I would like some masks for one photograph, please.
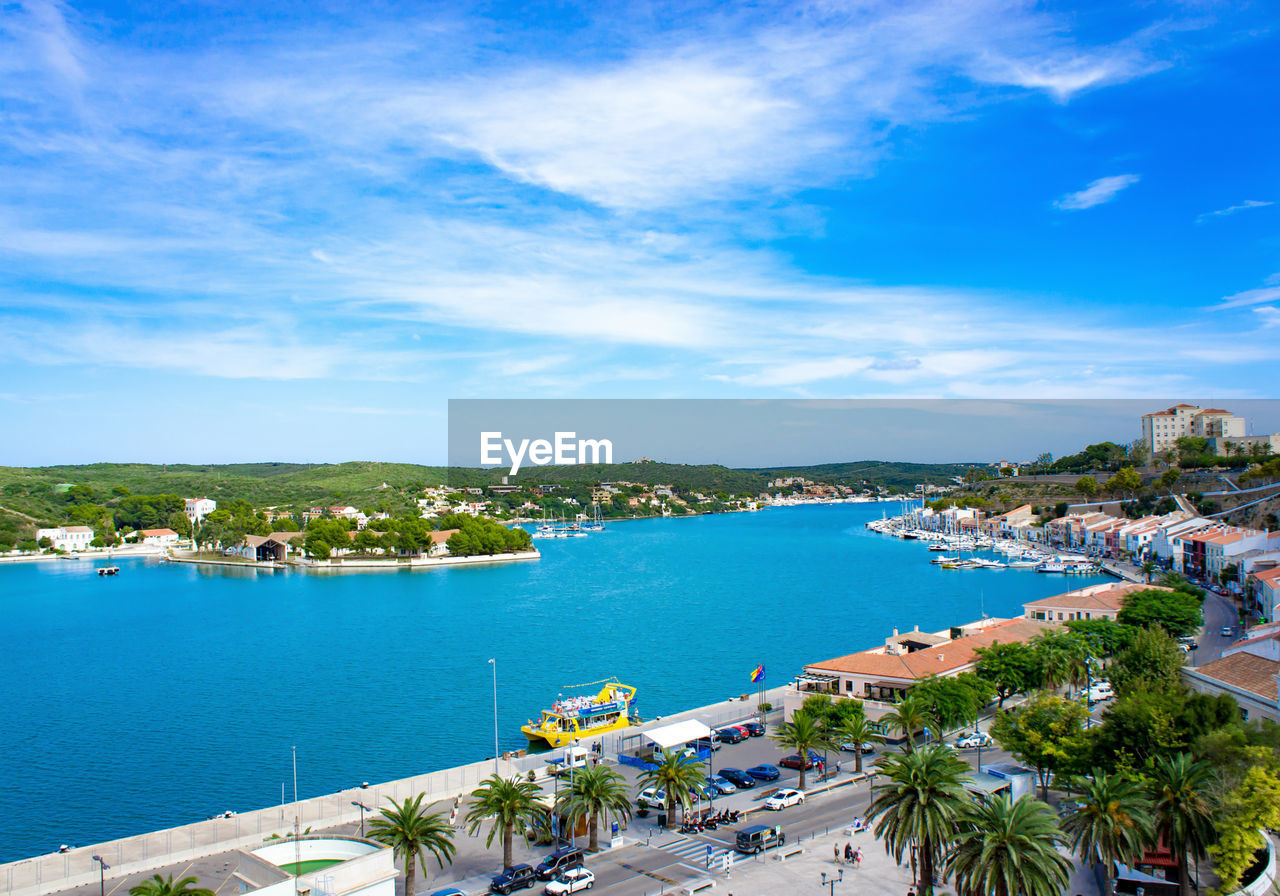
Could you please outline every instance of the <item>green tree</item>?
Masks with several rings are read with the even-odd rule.
[[[193,532],[191,523],[185,512],[180,511],[176,511],[168,516],[167,527],[171,529],[183,538],[190,538]]]
[[[1066,841],[1053,813],[1047,804],[1026,795],[1013,802],[1006,792],[971,804],[961,811],[954,844],[945,864],[946,873],[954,877],[957,893],[963,896],[1059,896],[1069,884],[1073,864],[1057,850]]]
[[[1151,764],[1148,774],[1149,790],[1154,808],[1156,832],[1172,850],[1179,867],[1179,893],[1186,896],[1190,889],[1187,868],[1188,859],[1199,861],[1207,855],[1206,851],[1214,836],[1212,811],[1207,794],[1212,780],[1212,770],[1208,763],[1194,760],[1188,753],[1156,758]]]
[[[1114,861],[1134,866],[1154,837],[1149,803],[1140,786],[1128,777],[1095,769],[1091,778],[1084,779],[1078,791],[1076,808],[1067,815],[1064,826],[1073,848],[1084,862],[1103,865],[1109,882]]]
[[[1086,475],[1079,478],[1075,485],[1076,490],[1086,497],[1092,497],[1098,493],[1098,485],[1096,479],[1090,475]]]
[[[1089,711],[1079,702],[1048,693],[1039,693],[1020,706],[998,714],[990,730],[994,738],[1021,761],[1031,764],[1037,771],[1042,797],[1047,798],[1049,774],[1067,768],[1073,760],[1086,753],[1087,739],[1083,730]]]
[[[1037,637],[1032,643],[1040,662],[1040,679],[1046,687],[1051,688],[1067,685],[1069,689],[1082,687],[1088,675],[1089,652],[1088,644],[1085,640],[1069,631],[1051,631]]]
[[[654,768],[647,770],[640,775],[638,782],[639,788],[654,787],[664,791],[667,825],[674,824],[674,808],[678,803],[684,811],[692,801],[693,794],[705,783],[705,775],[700,764],[676,752],[667,752]]]
[[[184,877],[175,882],[171,874],[166,879],[157,874],[150,879],[143,881],[130,889],[131,896],[213,896],[213,891],[206,888],[194,887],[198,879],[194,876]]]
[[[308,555],[316,559],[324,560],[329,558],[333,549],[327,540],[317,535],[309,534],[305,537],[304,544]]]
[[[883,756],[877,764],[877,771],[883,783],[877,786],[877,795],[870,809],[870,818],[876,820],[874,834],[885,842],[886,851],[900,863],[911,846],[917,849],[920,892],[924,896],[932,893],[935,867],[955,832],[957,820],[971,799],[963,786],[968,777],[968,767],[951,749],[942,744],[933,744],[908,753]]]
[[[805,790],[806,774],[805,767],[810,750],[829,748],[833,746],[831,739],[831,733],[820,720],[801,711],[797,711],[790,722],[781,724],[772,738],[784,747],[795,750],[800,758],[799,790]]]
[[[515,834],[523,834],[537,823],[545,823],[548,816],[547,808],[539,801],[543,794],[542,788],[535,783],[518,778],[506,779],[495,773],[488,778],[472,794],[473,802],[465,817],[469,835],[474,835],[485,822],[492,821],[485,843],[489,848],[498,832],[502,834],[504,868],[511,867],[513,862],[513,842]]]
[[[1167,591],[1155,589],[1146,589],[1131,593],[1125,597],[1117,618],[1119,624],[1145,628],[1161,627],[1175,637],[1182,637],[1194,633],[1203,623],[1201,607],[1202,599],[1193,594],[1180,591]]]
[[[1181,672],[1184,656],[1177,643],[1159,626],[1152,629],[1141,629],[1136,632],[1130,644],[1118,653],[1109,668],[1110,682],[1118,695],[1125,696],[1141,690],[1155,692],[1181,689]]]
[[[1111,494],[1124,492],[1131,493],[1137,492],[1142,486],[1141,477],[1132,466],[1124,466],[1108,480],[1105,487]]]
[[[415,797],[406,797],[400,805],[391,799],[391,806],[383,808],[380,815],[369,821],[369,837],[385,846],[392,848],[395,856],[403,861],[405,874],[405,894],[416,894],[416,875],[418,868],[426,875],[427,853],[432,854],[442,870],[446,861],[451,862],[456,852],[453,829],[441,814],[424,812],[422,804],[425,795],[421,793]]]
[[[595,852],[598,848],[598,831],[601,818],[607,822],[612,818],[630,818],[631,806],[626,780],[613,769],[601,764],[584,768],[576,772],[570,787],[560,795],[558,810],[576,823],[579,819],[586,818],[588,822],[589,841],[588,850]]]
[[[1034,648],[1027,643],[1014,642],[1006,644],[996,643],[986,648],[978,648],[975,652],[977,659],[974,673],[992,684],[999,701],[999,708],[1003,710],[1005,698],[1014,694],[1026,692],[1038,684],[1039,672],[1039,661]]]
[[[904,735],[904,752],[911,753],[915,748],[915,738],[918,731],[931,731],[937,739],[942,739],[938,720],[923,702],[910,693],[898,700],[893,709],[883,715],[879,721],[882,728],[887,731],[897,731]]]
[[[1220,884],[1213,893],[1221,895],[1234,892],[1244,883],[1241,878],[1254,862],[1257,853],[1265,844],[1259,829],[1280,829],[1280,779],[1272,761],[1252,765],[1244,774],[1239,784],[1226,794],[1217,828],[1218,841],[1206,849],[1214,861]]]
[[[1147,559],[1142,562],[1140,569],[1144,577],[1147,584],[1150,584],[1154,573],[1157,571],[1158,567],[1154,561]]]
[[[1100,619],[1075,620],[1067,621],[1065,625],[1067,630],[1084,641],[1091,656],[1099,658],[1108,658],[1113,656],[1130,642],[1134,633],[1132,628],[1120,625],[1111,619]]]
[[[1180,478],[1181,474],[1179,470],[1173,468],[1165,470],[1160,479],[1161,485],[1167,489],[1171,488]]]
[[[878,725],[872,722],[863,714],[843,721],[832,733],[832,741],[837,745],[850,742],[858,744],[873,743],[883,743],[883,738]],[[855,773],[861,774],[863,770],[863,758],[861,748],[854,750]]]
[[[952,677],[932,676],[921,680],[911,688],[910,695],[920,701],[938,723],[939,736],[946,731],[966,726],[976,721],[985,707],[995,696],[995,686],[971,672]]]

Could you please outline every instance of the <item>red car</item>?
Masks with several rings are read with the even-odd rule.
[[[791,754],[779,761],[778,765],[787,768],[799,770],[802,766],[802,758],[797,754]],[[803,761],[803,768],[807,771],[813,769],[814,767],[822,764],[822,757],[818,754],[811,752],[806,760]]]

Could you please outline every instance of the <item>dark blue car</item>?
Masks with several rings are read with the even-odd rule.
[[[746,770],[748,775],[759,781],[771,782],[779,780],[781,774],[779,769],[775,766],[770,764],[762,764],[750,768]]]
[[[725,768],[718,771],[721,776],[728,780],[740,789],[746,789],[754,787],[756,783],[756,779],[748,773],[736,768]]]

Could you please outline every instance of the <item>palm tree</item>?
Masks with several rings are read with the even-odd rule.
[[[1058,896],[1069,885],[1072,863],[1056,849],[1066,842],[1050,806],[1026,794],[1013,802],[1007,792],[972,804],[962,811],[954,845],[945,865],[947,874],[953,874],[958,896]]]
[[[595,852],[598,848],[598,829],[601,815],[606,821],[612,817],[630,818],[631,806],[626,780],[619,774],[605,765],[596,765],[577,771],[569,789],[560,795],[558,809],[575,823],[582,818],[588,818],[589,850]]]
[[[473,802],[464,819],[472,836],[487,820],[493,820],[485,842],[486,848],[490,847],[496,834],[501,830],[503,839],[503,868],[509,868],[512,864],[514,834],[523,834],[537,822],[545,820],[549,813],[540,800],[544,791],[536,783],[518,778],[506,779],[495,773],[485,780],[479,788],[472,792]]]
[[[129,890],[131,896],[213,896],[213,891],[206,888],[192,887],[199,880],[194,876],[183,877],[175,883],[171,874],[166,880],[156,873],[153,878],[143,881]]]
[[[1065,684],[1070,689],[1082,685],[1088,674],[1089,651],[1085,642],[1079,637],[1064,632],[1055,632],[1039,636],[1037,646],[1040,652],[1042,676],[1045,686],[1051,690]]]
[[[844,720],[833,732],[832,740],[837,745],[847,742],[853,742],[859,746],[854,752],[855,762],[855,773],[861,774],[863,767],[863,761],[861,745],[865,743],[883,743],[883,737],[877,724],[870,721],[862,714]]]
[[[1153,803],[1156,832],[1170,848],[1178,862],[1180,896],[1186,896],[1189,890],[1188,859],[1202,860],[1214,835],[1211,812],[1207,794],[1212,775],[1212,768],[1205,761],[1194,761],[1189,754],[1182,753],[1169,757],[1161,757],[1152,762],[1148,777],[1150,794]]]
[[[876,837],[884,840],[887,851],[900,863],[910,846],[918,852],[922,896],[932,893],[934,870],[938,857],[955,832],[957,818],[971,799],[962,785],[968,777],[968,766],[947,746],[939,743],[899,755],[882,757],[877,764],[877,772],[887,782],[881,786],[869,812],[871,819],[878,818],[874,832]]]
[[[781,746],[795,750],[800,758],[799,789],[804,791],[806,782],[806,767],[810,751],[814,749],[830,748],[831,744],[829,731],[821,720],[804,712],[798,711],[793,714],[791,722],[780,725],[773,737]]]
[[[1148,559],[1143,561],[1140,568],[1145,578],[1146,583],[1150,585],[1154,572],[1159,568],[1152,560]]]
[[[418,866],[426,875],[426,857],[428,852],[433,855],[442,870],[446,860],[451,862],[456,850],[453,840],[454,830],[440,813],[426,813],[421,809],[425,793],[415,797],[406,797],[400,805],[391,799],[391,806],[381,810],[381,815],[369,821],[369,838],[393,849],[396,857],[403,860],[405,872],[405,896],[414,896]]]
[[[698,791],[705,782],[705,776],[702,766],[691,758],[676,752],[667,752],[656,767],[641,774],[638,780],[638,788],[654,787],[664,791],[666,816],[668,826],[674,822],[674,808],[677,803],[685,810],[692,801],[693,794]]]
[[[919,699],[909,693],[897,702],[895,708],[881,717],[880,724],[884,730],[900,731],[905,736],[904,751],[909,754],[914,751],[916,733],[922,730],[931,731],[940,741],[941,737],[939,722],[934,713]]]
[[[1064,827],[1073,848],[1084,862],[1104,865],[1108,882],[1113,879],[1112,866],[1117,861],[1131,866],[1143,855],[1146,845],[1153,840],[1153,827],[1149,802],[1137,784],[1117,774],[1108,774],[1095,767],[1092,779],[1084,779],[1079,791],[1079,804],[1065,819]]]

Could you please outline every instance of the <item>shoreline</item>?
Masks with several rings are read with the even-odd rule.
[[[122,550],[118,548],[103,548],[60,554],[51,554],[43,553],[0,556],[0,564],[13,563],[57,561],[91,561],[100,559],[111,560],[156,558],[161,560],[165,556],[163,549],[141,550]]]
[[[515,562],[541,559],[541,554],[536,550],[526,552],[458,557],[412,558],[379,560],[369,559],[315,561],[311,560],[259,561],[192,557],[169,554],[160,557],[167,562],[255,570],[297,570],[302,572],[319,573],[341,572],[345,570],[360,571],[397,571],[430,569],[438,567]]]

